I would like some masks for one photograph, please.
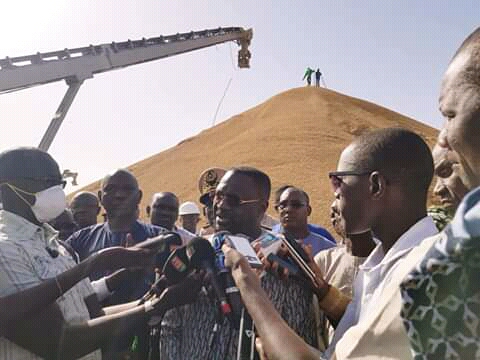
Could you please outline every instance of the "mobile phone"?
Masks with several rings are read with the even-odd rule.
[[[248,238],[240,235],[227,235],[225,238],[228,244],[239,252],[246,258],[251,267],[258,268],[262,267],[262,264],[257,255],[255,251],[251,245]]]
[[[273,253],[271,253],[267,256],[267,260],[271,262],[277,262],[279,266],[285,269],[288,269],[290,274],[293,275],[299,275],[300,271],[299,267],[297,265],[290,262],[284,259]]]
[[[265,234],[265,235],[261,237],[260,242],[259,241],[262,254],[268,259],[269,254],[277,254],[279,249],[280,249],[282,243],[282,239],[272,234],[268,233]]]
[[[287,247],[293,260],[297,263],[301,270],[304,275],[311,280],[314,285],[316,284],[316,278],[315,274],[312,269],[308,266],[307,262],[309,261],[309,257],[305,251],[297,241],[289,233],[283,233],[283,242]]]

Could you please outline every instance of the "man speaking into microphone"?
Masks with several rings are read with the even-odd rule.
[[[162,323],[160,339],[160,359],[207,359],[236,359],[239,335],[237,326],[226,317],[222,316],[215,296],[200,294],[199,298],[192,304],[167,312]],[[271,185],[269,177],[258,169],[247,167],[237,167],[226,172],[216,189],[214,201],[214,210],[216,218],[216,232],[227,231],[232,234],[243,235],[254,241],[268,234],[261,227],[261,221],[268,207]],[[314,318],[311,312],[313,295],[312,291],[301,282],[294,279],[283,280],[271,273],[265,272],[261,277],[262,285],[284,320],[310,345],[316,346],[316,339]]]

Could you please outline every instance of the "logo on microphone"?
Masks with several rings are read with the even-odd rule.
[[[187,270],[187,266],[186,265],[178,256],[174,256],[171,260],[171,263],[172,265],[177,271],[182,272],[186,271]]]

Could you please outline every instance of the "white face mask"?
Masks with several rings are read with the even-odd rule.
[[[54,219],[64,211],[66,207],[66,197],[61,185],[56,185],[36,193],[31,193],[9,184],[7,184],[17,195],[31,207],[32,211],[39,222],[42,223],[48,222]],[[35,202],[32,206],[19,192],[35,196]]]

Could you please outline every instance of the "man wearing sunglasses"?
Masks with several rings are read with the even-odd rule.
[[[167,313],[164,320],[168,319],[168,328],[162,327],[161,342],[161,359],[236,359],[239,333],[238,328],[227,319],[222,317],[218,324],[218,308],[209,297],[203,295],[193,304],[180,309]],[[216,231],[227,231],[233,234],[241,234],[253,241],[269,234],[260,225],[268,205],[271,186],[269,176],[257,169],[248,167],[239,167],[228,170],[222,178],[216,189],[213,201]],[[314,316],[312,310],[313,291],[299,280],[289,278],[285,280],[272,273],[264,273],[261,278],[263,288],[267,291],[272,301],[279,310],[283,318],[309,345],[316,346],[317,341]],[[211,335],[215,326],[217,335]],[[176,318],[172,315],[177,313]],[[209,341],[213,337],[214,341]]]
[[[410,354],[405,338],[386,342],[378,341],[384,330],[380,323],[376,333],[368,333],[371,325],[365,326],[369,321],[369,314],[374,313],[378,303],[382,302],[384,293],[389,291],[390,279],[407,254],[426,237],[438,232],[432,219],[426,215],[426,202],[428,189],[433,176],[433,160],[427,144],[416,133],[401,129],[382,129],[360,136],[342,152],[336,172],[329,173],[340,213],[343,220],[346,234],[358,234],[371,230],[381,243],[376,246],[361,268],[354,283],[354,296],[348,307],[338,290],[328,285],[317,270],[320,306],[334,323],[340,319],[332,342],[324,357],[336,356],[341,359],[350,358],[346,353],[355,348],[359,340],[368,338],[368,352],[361,353],[364,358],[378,354],[386,354],[392,358],[409,358]],[[269,304],[254,278],[254,273],[246,266],[246,262],[232,249],[225,248],[227,260],[232,267],[234,276],[245,304],[256,324],[267,355],[273,359],[289,359],[294,358],[317,359],[322,355],[307,345],[279,320],[278,314]]]
[[[293,187],[288,187],[281,193],[276,209],[280,216],[280,222],[284,231],[287,232],[304,245],[308,245],[311,246],[312,256],[314,256],[319,252],[331,248],[336,245],[322,236],[311,232],[308,226],[308,218],[312,211],[307,193],[301,189]]]

